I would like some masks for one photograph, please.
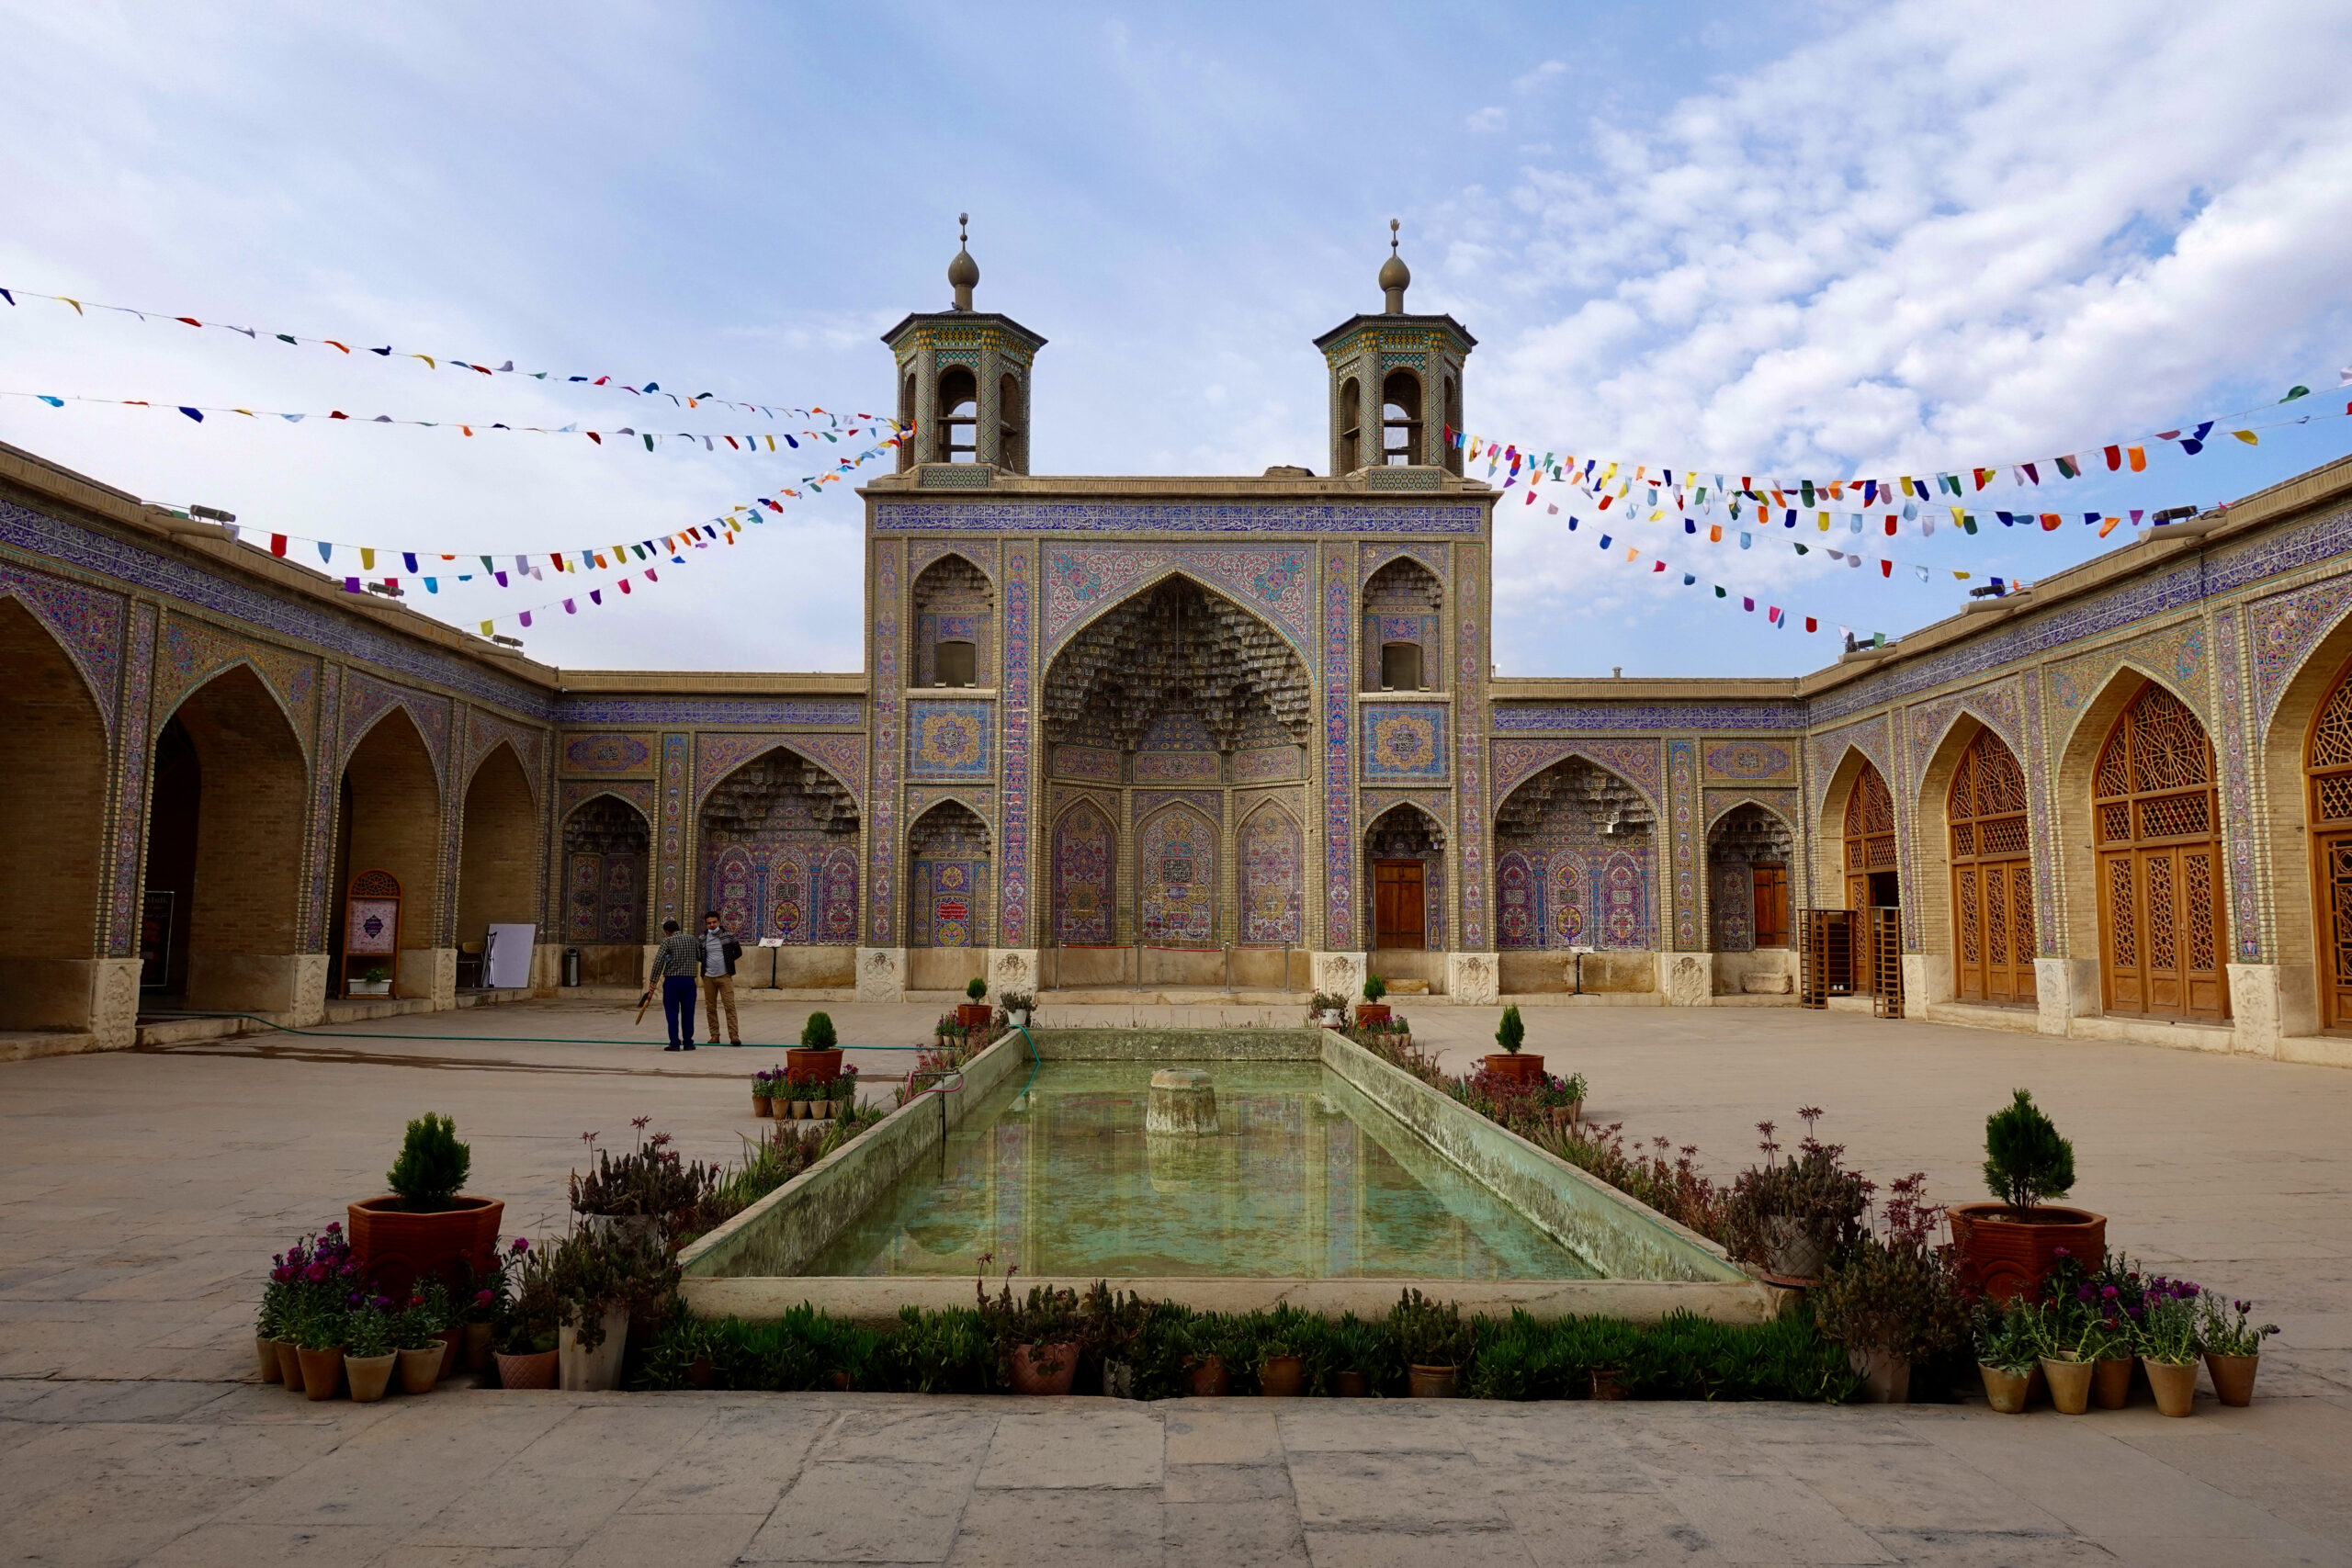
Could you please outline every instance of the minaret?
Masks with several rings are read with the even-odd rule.
[[[1404,299],[1412,276],[1399,252],[1400,221],[1391,219],[1391,252],[1377,274],[1385,307],[1379,315],[1359,314],[1315,340],[1329,366],[1332,475],[1386,468],[1408,470],[1366,482],[1384,489],[1437,488],[1440,473],[1461,474],[1461,453],[1445,433],[1462,429],[1464,364],[1476,341],[1452,316],[1408,314]]]
[[[1010,473],[1029,472],[1031,383],[1035,354],[1047,341],[1004,315],[974,310],[974,296],[981,273],[968,248],[968,214],[959,214],[959,249],[946,269],[954,303],[944,311],[910,314],[881,338],[896,355],[899,419],[918,425],[917,440],[899,449],[900,472],[926,464],[984,464]]]

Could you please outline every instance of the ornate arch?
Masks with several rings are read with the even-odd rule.
[[[1048,663],[1068,642],[1112,610],[1174,576],[1182,576],[1205,592],[1229,599],[1287,640],[1305,663],[1314,659],[1310,587],[1313,571],[1312,550],[1306,546],[1175,545],[1116,546],[1061,545],[1046,548],[1041,620]]]
[[[785,750],[825,773],[863,810],[865,749],[864,736],[736,735],[698,733],[694,807],[697,811],[716,788],[741,769],[776,750]]]
[[[1802,835],[1791,805],[1793,792],[1711,789],[1705,792],[1707,828],[1711,830],[1726,816],[1744,806],[1753,806],[1780,820],[1791,834],[1792,845]],[[1764,798],[1769,794],[1776,798]]]
[[[1297,817],[1276,796],[1269,796],[1247,811],[1235,833],[1237,888],[1240,926],[1238,942],[1244,946],[1303,945],[1306,938],[1304,918],[1306,888],[1303,832]]]
[[[1516,791],[1536,775],[1571,756],[1578,757],[1620,779],[1639,793],[1659,820],[1667,817],[1661,746],[1655,740],[1596,741],[1550,738],[1539,739],[1498,739],[1492,742],[1492,770],[1498,816]]]
[[[208,670],[201,677],[164,703],[158,703],[153,715],[149,742],[151,746],[168,723],[189,700],[241,668],[251,672],[264,691],[271,696],[308,761],[311,750],[304,725],[269,677],[251,658],[240,657]],[[359,737],[347,738],[343,750],[345,760]]]
[[[0,599],[15,599],[49,633],[80,677],[110,735],[117,721],[117,693],[126,623],[126,601],[119,595],[0,563]]]
[[[1206,947],[1216,940],[1218,927],[1219,831],[1216,818],[1190,802],[1170,801],[1138,820],[1135,831],[1136,930],[1145,944]]]

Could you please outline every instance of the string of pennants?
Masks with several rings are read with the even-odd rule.
[[[1834,626],[1841,636],[1857,639],[1863,646],[1884,646],[1887,637],[1882,630],[1859,635],[1850,626],[1813,615],[1804,615],[1743,590],[1738,596],[1742,611],[1754,615],[1761,603],[1769,624],[1785,630],[1792,621],[1801,621],[1806,634],[1817,633],[1825,624]],[[1642,553],[1637,547],[1625,547],[1620,558],[1613,536],[1602,533],[1597,542],[1603,556],[1626,566],[1641,558]],[[1662,558],[1652,557],[1651,575],[1666,575],[1674,570]],[[1715,600],[1729,602],[1732,592],[1720,583],[1706,583]],[[1698,574],[1681,571],[1681,585],[1687,588],[1700,586]]]
[[[205,405],[183,405],[165,400],[112,399],[0,389],[0,397],[28,399],[58,410],[73,404],[131,407],[175,412],[201,425],[209,416],[236,415],[258,422],[273,419],[298,424],[309,420],[457,431],[468,438],[492,431],[562,435],[581,434],[601,447],[609,434],[620,445],[641,444],[647,452],[677,441],[716,453],[723,442],[729,451],[742,453],[777,452],[779,439],[791,450],[800,450],[804,441],[839,446],[844,438],[881,436],[886,427],[890,433],[885,444],[895,447],[910,431],[894,419],[862,413],[851,415],[852,423],[787,431],[733,434],[644,431],[626,425],[610,430],[587,429],[576,422],[555,428],[511,424],[494,421],[424,421],[386,415],[356,416],[337,409],[322,414]]]
[[[252,342],[271,341],[295,346],[316,346],[336,351],[348,357],[422,362],[428,369],[463,370],[492,377],[506,375],[544,382],[609,387],[641,397],[665,396],[677,405],[692,409],[706,403],[759,412],[767,417],[803,418],[827,414],[821,408],[798,408],[720,398],[709,392],[684,394],[668,391],[651,378],[639,380],[606,374],[588,375],[518,370],[512,357],[493,366],[478,359],[448,355],[430,355],[389,344],[375,347],[364,338],[341,339],[209,321],[175,311],[102,303],[17,288],[0,287],[0,301],[16,308],[21,299],[49,300],[66,306],[85,320],[92,310],[133,316],[145,322],[177,323],[201,331],[210,329],[239,334]]]
[[[1707,471],[1536,451],[1446,426],[1442,439],[1464,454],[1464,467],[1485,456],[1489,480],[1500,473],[1505,491],[1524,484],[1529,505],[1544,479],[1580,490],[1603,510],[1645,491],[1648,506],[1657,509],[1670,494],[1675,512],[1712,513],[1720,503],[1734,521],[1751,514],[1758,527],[1772,521],[1793,529],[1802,513],[1813,513],[1819,531],[1830,532],[1832,509],[1849,512],[1850,532],[1862,532],[1864,512],[1884,508],[1883,525],[1888,536],[1899,532],[1898,521],[1917,523],[1923,536],[1933,535],[1936,510],[1950,510],[1953,524],[1971,535],[1977,532],[1977,518],[1964,502],[2007,474],[2018,489],[2041,486],[2045,468],[2052,481],[2075,479],[2102,460],[2109,472],[2145,472],[2150,445],[2176,442],[2187,457],[2202,453],[2215,428],[2244,416],[2242,412],[2085,450],[2098,454],[2088,460],[2079,452],[2060,457],[1900,475],[1894,479],[1782,479]],[[2232,428],[2226,433],[2246,445],[2259,445],[2259,431],[2352,415],[2352,401],[2342,410]],[[2006,527],[2025,520],[2053,530],[2062,513],[1993,511]],[[2311,395],[2310,388],[2298,384],[2279,402],[2291,402]],[[2343,372],[2345,385],[2352,385],[2352,367]]]

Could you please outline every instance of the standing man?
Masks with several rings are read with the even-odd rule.
[[[730,1044],[741,1047],[734,994],[733,978],[741,952],[740,942],[723,928],[718,911],[707,911],[701,942],[703,1000],[711,1032],[710,1044],[719,1045],[719,1010],[723,1003]]]
[[[698,967],[699,945],[696,939],[683,932],[676,918],[662,920],[663,937],[652,962],[652,984],[661,987],[670,1038],[666,1051],[695,1050],[695,974]]]

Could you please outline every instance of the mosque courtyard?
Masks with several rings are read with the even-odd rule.
[[[308,1403],[254,1381],[251,1320],[268,1255],[373,1192],[410,1116],[447,1111],[475,1151],[471,1190],[504,1199],[508,1233],[559,1235],[584,1131],[614,1141],[642,1115],[700,1159],[727,1160],[753,1126],[744,1084],[780,1047],[665,1055],[628,1006],[605,1001],[473,1009],[351,1025],[345,1036],[273,1036],[0,1064],[0,1506],[10,1563],[721,1564],[734,1562],[1374,1563],[2324,1562],[2352,1561],[2352,1074],[2326,1067],[1781,1009],[1529,1008],[1529,1048],[1591,1078],[1588,1118],[1692,1145],[1719,1179],[1749,1161],[1756,1121],[1817,1104],[1855,1166],[1883,1179],[1919,1168],[1940,1201],[1977,1197],[1984,1114],[2026,1085],[2076,1145],[2075,1201],[2109,1217],[2109,1242],[2154,1268],[2249,1297],[2282,1331],[2267,1350],[2255,1404],[2167,1421],[2147,1404],[2081,1416],[1995,1415],[1982,1403],[1902,1405],[1041,1399],[853,1394],[516,1393],[457,1387],[368,1404]],[[856,1047],[910,1043],[939,1010],[928,1001],[830,1009],[868,1079],[905,1070],[905,1056]],[[1051,1024],[1292,1022],[1293,1008],[1051,1006]],[[1420,1042],[1458,1069],[1493,1036],[1498,1010],[1403,999]],[[809,1003],[750,1000],[742,1020],[752,1041],[795,1039]]]

